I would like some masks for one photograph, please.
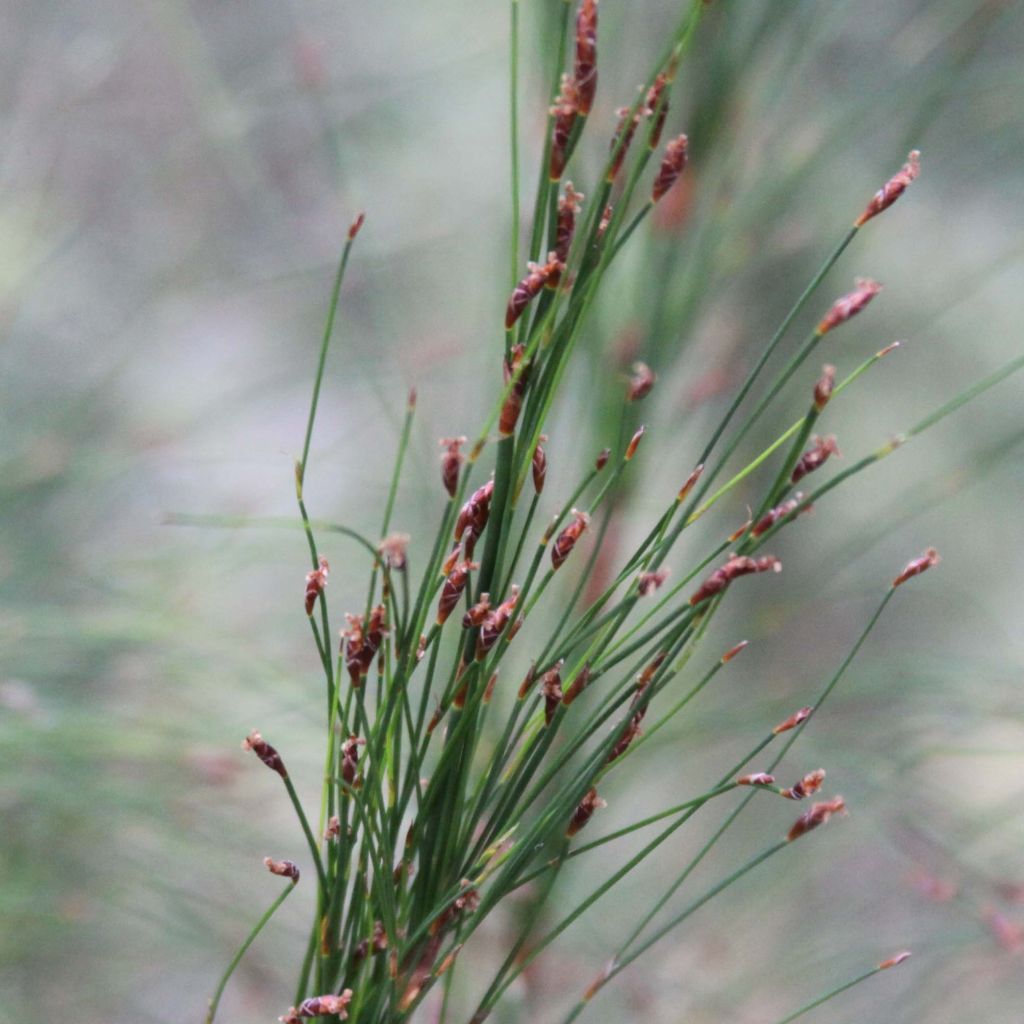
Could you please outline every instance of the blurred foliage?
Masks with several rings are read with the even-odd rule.
[[[170,511],[291,515],[291,477],[336,250],[355,208],[369,215],[325,392],[308,493],[314,513],[374,532],[407,385],[420,388],[420,414],[396,525],[412,534],[436,498],[436,437],[475,429],[498,382],[499,320],[508,281],[507,4],[172,0],[12,3],[1,10],[0,296],[3,531],[0,537],[0,876],[0,1020],[195,1021],[219,969],[273,890],[259,859],[295,850],[294,828],[271,780],[250,770],[237,745],[249,728],[271,722],[297,779],[317,780],[318,752],[309,743],[322,703],[300,601],[304,541],[293,531],[195,531],[163,525]],[[894,1024],[1019,1020],[1022,986],[1021,749],[1022,383],[1014,379],[891,460],[779,540],[786,573],[771,605],[738,602],[712,631],[708,650],[747,635],[752,647],[684,724],[650,744],[642,785],[608,793],[607,829],[702,790],[701,768],[800,703],[832,669],[893,572],[928,542],[943,550],[942,574],[896,604],[791,771],[824,762],[855,814],[771,884],[747,884],[621,979],[594,1019],[762,1023],[905,945],[917,953],[910,965],[820,1010],[815,1020],[883,1019]],[[834,427],[849,458],[869,450],[1020,350],[1024,25],[1019,4],[992,0],[716,1],[676,91],[669,124],[691,135],[689,187],[633,239],[548,431],[554,485],[623,429],[612,415],[614,373],[643,357],[659,373],[633,491],[608,530],[613,549],[686,477],[712,414],[869,195],[915,145],[925,153],[923,178],[825,281],[821,306],[861,272],[884,281],[887,292],[828,352],[843,373],[898,336],[909,340],[836,408]],[[531,973],[500,1020],[549,1021],[591,976],[681,855],[669,849]],[[603,2],[598,120],[629,101],[677,7],[670,2]],[[252,950],[225,1003],[223,1020],[271,1019],[302,955],[300,894]],[[554,0],[523,0],[523,170],[528,193],[541,144]],[[364,577],[357,553],[340,540],[331,555],[338,601]],[[753,813],[721,856],[740,856],[773,819]],[[583,858],[563,897],[577,899],[602,872]],[[602,156],[592,138],[578,158],[582,181]],[[739,524],[745,495],[729,497]]]

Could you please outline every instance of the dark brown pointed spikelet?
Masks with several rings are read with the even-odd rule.
[[[365,212],[360,212],[352,222],[348,230],[347,236],[349,241],[354,241],[365,221]]]
[[[646,706],[634,713],[620,734],[609,755],[607,763],[610,764],[624,754],[635,738],[641,734],[641,724],[646,713]]]
[[[491,500],[493,495],[494,483],[490,480],[475,491],[463,506],[457,519],[453,538],[457,541],[462,539],[467,532],[471,532],[474,540],[481,535],[487,524],[489,517]],[[472,557],[471,545],[467,544],[466,557]]]
[[[812,445],[807,451],[803,453],[793,469],[790,479],[790,484],[795,484],[808,474],[817,470],[833,455],[840,456],[835,436],[829,435],[824,438],[816,437],[812,438]]]
[[[775,781],[775,777],[770,774],[762,772],[742,775],[736,779],[736,784],[742,786],[752,786],[752,787],[773,785]]]
[[[242,743],[242,749],[253,751],[266,766],[280,775],[282,779],[288,779],[288,774],[284,764],[277,750],[264,740],[260,732],[253,730]]]
[[[846,806],[843,797],[837,796],[832,800],[816,803],[795,822],[787,835],[787,840],[791,842],[829,821],[833,815],[846,815]]]
[[[263,863],[270,873],[282,877],[288,878],[292,881],[293,885],[298,883],[300,876],[299,868],[292,861],[286,860],[277,861],[269,857],[265,857]]]
[[[474,605],[464,614],[462,622],[463,628],[467,629],[477,627],[482,623],[491,609],[489,594],[485,592],[481,594],[478,602]]]
[[[617,110],[619,121],[610,146],[613,155],[606,178],[609,184],[614,182],[620,171],[635,133],[645,111],[643,107],[634,112],[628,107],[622,107]]]
[[[335,1016],[344,1021],[348,1016],[347,1009],[353,994],[351,989],[345,989],[342,993],[335,995],[324,995],[310,998],[302,1002],[300,1006],[291,1008],[286,1015],[279,1018],[282,1024],[295,1024],[296,1021],[323,1016]]]
[[[667,143],[665,154],[652,187],[651,201],[655,203],[665,195],[673,186],[684,171],[687,159],[688,138],[684,133]]]
[[[641,425],[634,434],[626,448],[624,455],[624,461],[628,462],[632,460],[646,431],[646,427]]]
[[[859,227],[891,206],[917,177],[920,170],[920,151],[914,150],[909,153],[906,164],[890,179],[882,187],[872,198],[865,209],[855,222],[855,226]]]
[[[306,573],[305,608],[307,616],[312,615],[316,600],[326,586],[329,573],[329,564],[326,558],[319,556],[319,568]]]
[[[545,724],[550,726],[555,713],[563,698],[563,693],[561,685],[561,670],[565,661],[559,660],[553,667],[543,674],[540,683],[540,690],[545,702]]]
[[[576,22],[576,34],[574,68],[574,80],[578,97],[578,109],[580,114],[588,115],[592,107],[597,85],[597,25],[598,19],[597,0],[581,0]]]
[[[509,597],[496,608],[486,616],[479,629],[476,646],[476,661],[482,660],[495,644],[505,629],[517,604],[519,595],[519,585],[513,584],[510,589]]]
[[[564,528],[555,541],[552,547],[551,554],[552,566],[556,571],[564,563],[575,546],[580,537],[589,524],[589,517],[587,513],[573,508],[570,513],[574,517],[574,521]]]
[[[577,217],[580,211],[584,195],[575,190],[571,181],[565,183],[565,192],[558,202],[556,229],[556,241],[554,257],[563,267],[568,260],[575,231]],[[561,269],[549,276],[547,286],[555,288],[561,280]]]
[[[781,520],[795,512],[805,496],[800,492],[796,492],[793,496],[768,511],[754,526],[751,531],[751,536],[757,539]],[[809,511],[813,506],[807,504],[800,512]]]
[[[893,581],[892,587],[898,587],[910,579],[924,572],[928,569],[938,564],[941,560],[936,548],[928,548],[923,555],[910,561],[902,571]]]
[[[439,444],[445,448],[441,458],[441,474],[443,486],[450,497],[454,497],[457,488],[459,471],[466,458],[459,449],[468,441],[465,436],[439,439]]]
[[[506,329],[511,329],[528,305],[542,290],[553,275],[560,274],[563,269],[554,252],[550,252],[546,264],[528,263],[528,274],[517,284],[510,297],[506,308],[505,323]]]
[[[652,151],[657,149],[667,117],[669,110],[669,102],[665,91],[670,79],[666,73],[662,72],[657,75],[654,82],[648,91],[645,104],[652,118],[652,123],[649,131],[648,146]]]
[[[600,471],[606,466],[611,454],[610,449],[606,448],[600,452],[595,461],[595,470]]]
[[[654,571],[641,573],[638,582],[638,591],[641,596],[647,596],[656,591],[663,585],[669,574],[669,568],[664,568]]]
[[[822,370],[822,375],[816,383],[814,390],[814,406],[818,414],[822,412],[830,399],[834,386],[836,367],[826,364]]]
[[[477,569],[479,564],[466,560],[454,567],[445,579],[439,601],[436,620],[438,625],[442,625],[447,619],[459,600],[465,588],[470,571]]]
[[[562,699],[562,703],[567,707],[571,705],[575,700],[584,690],[589,682],[591,671],[591,667],[589,661],[583,665],[570,684],[565,689]]]
[[[858,278],[855,282],[855,289],[836,300],[817,326],[816,332],[819,336],[823,336],[836,327],[844,323],[863,310],[883,288],[880,284],[870,279]]]
[[[782,567],[780,561],[772,556],[765,556],[756,559],[748,556],[731,555],[725,564],[711,574],[690,598],[690,606],[695,606],[725,591],[732,581],[741,576],[769,571],[780,572]]]
[[[732,660],[749,645],[749,641],[743,640],[736,644],[722,655],[721,660],[724,665]]]
[[[690,493],[702,475],[704,470],[704,464],[702,463],[695,467],[677,494],[677,503],[682,503]]]
[[[542,444],[547,441],[547,436],[542,434],[539,438],[539,442],[535,448],[531,464],[532,476],[535,492],[539,496],[543,491],[546,477],[547,467],[547,456]]]
[[[655,385],[657,377],[653,370],[643,362],[635,362],[632,368],[632,374],[629,381],[626,398],[628,402],[639,401],[648,395]]]
[[[553,122],[549,166],[549,179],[558,182],[564,172],[568,156],[568,148],[572,130],[579,112],[579,99],[577,87],[571,76],[563,73],[560,92],[550,109]]]
[[[585,795],[573,813],[566,831],[566,838],[572,838],[588,823],[594,812],[607,806],[606,802],[598,796],[596,788],[591,787]]]
[[[365,739],[352,735],[341,743],[341,766],[340,770],[342,779],[350,786],[356,786],[358,778],[359,747],[365,745]]]
[[[787,718],[773,728],[773,734],[777,735],[791,730],[800,725],[808,719],[814,710],[812,706],[806,706],[799,709]]]
[[[513,434],[520,414],[528,380],[530,364],[524,362],[524,345],[518,344],[512,347],[508,357],[503,363],[503,374],[505,384],[509,389],[501,410],[499,421],[499,431],[504,437]]]
[[[823,784],[826,773],[824,769],[818,769],[807,774],[792,787],[781,789],[781,796],[793,800],[801,800],[816,793]]]

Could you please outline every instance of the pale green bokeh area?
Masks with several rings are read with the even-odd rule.
[[[293,515],[293,480],[335,257],[353,214],[368,212],[351,266],[308,469],[310,511],[376,537],[407,388],[419,389],[417,420],[395,520],[422,562],[440,506],[436,438],[477,431],[498,387],[501,315],[510,280],[506,3],[145,0],[12,3],[0,8],[0,404],[3,516],[0,543],[0,1021],[196,1022],[224,963],[278,888],[260,865],[265,854],[303,859],[303,845],[276,780],[240,752],[239,741],[254,725],[273,737],[312,807],[321,766],[322,685],[301,604],[305,543],[296,531],[168,527],[168,514]],[[700,912],[594,1002],[588,1019],[729,1024],[770,1022],[905,946],[916,957],[806,1019],[904,1024],[1019,1021],[1024,950],[997,942],[990,915],[1024,929],[1024,726],[1021,586],[1024,579],[1024,380],[1015,377],[835,493],[777,539],[784,574],[736,590],[694,660],[693,677],[740,637],[752,644],[680,721],[609,781],[595,835],[701,792],[770,725],[810,699],[849,649],[889,581],[910,557],[935,544],[944,564],[900,593],[830,705],[786,762],[785,781],[822,764],[853,814],[804,842]],[[668,128],[690,134],[689,216],[641,228],[589,322],[560,405],[549,421],[551,509],[616,430],[628,336],[660,375],[637,414],[650,426],[608,544],[622,555],[676,492],[724,405],[716,387],[733,387],[853,217],[914,145],[923,151],[923,177],[893,209],[867,226],[796,324],[785,354],[859,273],[886,284],[872,308],[828,340],[745,450],[751,457],[800,414],[822,358],[846,372],[895,338],[907,341],[830,408],[824,426],[853,461],[1022,351],[1024,102],[1022,5],[964,0],[851,3],[716,0],[680,75]],[[554,1023],[729,808],[711,806],[545,956],[492,1019]],[[682,8],[665,0],[602,0],[599,103],[570,176],[589,193],[619,105],[629,103]],[[290,1003],[313,887],[298,891],[246,959],[223,1002],[224,1023],[274,1019]],[[554,0],[522,0],[521,109],[524,232],[548,100]],[[681,906],[787,828],[798,807],[760,800],[671,904]],[[551,906],[566,912],[642,841],[631,839],[573,863]],[[735,490],[669,561],[678,577],[757,499],[755,488]],[[357,546],[330,537],[332,609],[357,608],[368,568]],[[455,1005],[480,990],[508,935],[498,917],[465,952]]]

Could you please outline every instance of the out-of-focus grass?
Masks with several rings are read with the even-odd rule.
[[[290,482],[334,253],[355,208],[369,211],[325,394],[309,489],[311,512],[374,531],[406,386],[419,386],[421,414],[396,526],[412,533],[436,494],[436,437],[475,429],[496,383],[497,326],[507,277],[505,5],[442,3],[391,10],[386,5],[104,1],[91,5],[15,3],[0,16],[4,140],[0,171],[0,283],[2,460],[0,767],[0,1021],[33,1014],[131,1022],[196,1019],[219,968],[271,889],[258,860],[299,848],[272,782],[249,770],[236,746],[249,727],[271,723],[297,778],[315,784],[320,753],[304,748],[321,708],[300,602],[302,537],[286,531],[196,531],[162,526],[168,511],[290,515]],[[596,1014],[662,1021],[765,1021],[905,945],[918,953],[908,966],[819,1012],[818,1020],[1013,1021],[1022,999],[1020,956],[992,931],[994,910],[1019,926],[1021,712],[1021,385],[1012,382],[892,458],[779,540],[786,571],[770,605],[738,602],[705,643],[712,653],[746,634],[754,643],[681,725],[636,758],[648,784],[608,794],[607,829],[703,790],[703,766],[802,702],[840,658],[872,601],[909,554],[932,542],[944,552],[943,574],[901,599],[790,770],[825,764],[856,813],[813,852],[748,885],[627,974]],[[865,272],[888,286],[873,308],[826,351],[843,373],[896,336],[908,341],[829,412],[845,452],[855,458],[1020,350],[1022,27],[1019,4],[944,0],[903,4],[733,3],[713,8],[670,115],[692,138],[687,203],[635,236],[551,428],[551,478],[618,431],[592,369],[645,357],[659,373],[630,510],[651,511],[686,476],[722,387],[736,382],[824,254],[912,144],[924,151],[924,175],[905,201],[870,230],[824,285],[830,297]],[[674,847],[537,969],[509,1002],[546,1021],[588,980],[686,852]],[[674,5],[603,3],[598,118],[630,99]],[[251,1020],[285,1004],[302,943],[298,897],[254,949],[224,1005],[224,1020]],[[547,86],[531,53],[545,47],[546,5],[524,4],[523,165],[531,182]],[[345,606],[347,578],[363,579],[356,549],[332,542],[332,599]],[[738,858],[779,821],[761,807],[721,856]],[[562,896],[572,903],[603,873],[582,857]],[[625,507],[610,536],[633,528]],[[741,522],[743,490],[727,499]]]

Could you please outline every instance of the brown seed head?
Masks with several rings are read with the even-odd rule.
[[[437,624],[442,625],[447,619],[459,600],[465,588],[468,579],[469,573],[479,567],[477,563],[467,560],[455,566],[446,578],[439,601],[437,613]]]
[[[941,561],[939,554],[935,548],[928,548],[923,555],[910,561],[902,571],[894,580],[892,586],[897,587],[914,577],[921,574]]]
[[[878,970],[886,970],[901,964],[911,957],[912,953],[906,950],[900,952],[889,958],[881,962],[878,966]]]
[[[823,784],[826,774],[824,769],[818,769],[807,774],[792,787],[781,790],[781,795],[792,800],[801,800],[816,793]]]
[[[624,461],[628,462],[632,460],[643,437],[646,431],[646,427],[641,425],[634,434],[626,448],[624,455]]]
[[[656,374],[644,363],[639,361],[633,364],[632,371],[627,391],[627,402],[639,401],[649,394],[657,380]]]
[[[805,706],[797,711],[774,727],[773,734],[777,735],[793,729],[800,725],[809,718],[815,708],[809,706]]]
[[[561,686],[561,670],[565,660],[559,660],[554,667],[543,674],[540,684],[541,693],[545,701],[545,724],[550,726],[555,713],[563,698],[563,692]]]
[[[562,702],[566,707],[570,706],[573,702],[584,690],[589,682],[591,671],[590,662],[586,662],[582,667],[568,687],[565,689]]]
[[[276,861],[269,857],[265,857],[263,863],[270,873],[283,877],[289,878],[292,881],[293,885],[298,883],[300,875],[298,867],[292,862],[288,860]]]
[[[573,813],[566,831],[566,837],[570,838],[574,836],[588,823],[594,812],[607,806],[606,802],[598,796],[596,788],[592,787],[585,795]]]
[[[350,786],[357,786],[358,772],[359,747],[365,745],[365,739],[351,734],[341,745],[341,778]]]
[[[881,290],[882,286],[873,280],[858,277],[855,282],[855,289],[837,300],[818,324],[816,332],[819,336],[823,336],[836,327],[844,323],[863,310]]]
[[[551,181],[558,181],[564,172],[568,154],[568,146],[573,126],[580,111],[578,90],[574,80],[567,74],[562,75],[560,92],[550,109],[553,121],[549,168],[549,177]]]
[[[243,750],[252,750],[266,766],[279,774],[282,779],[287,779],[288,775],[283,762],[277,750],[264,740],[260,732],[253,730],[242,743]]]
[[[570,511],[575,520],[564,528],[555,541],[552,547],[551,554],[552,566],[556,570],[564,563],[582,534],[589,524],[589,517],[587,513],[576,509]]]
[[[697,466],[691,473],[680,489],[677,495],[677,503],[683,503],[698,481],[704,470],[704,463]]]
[[[845,801],[840,795],[831,800],[816,803],[795,822],[787,835],[787,840],[791,842],[797,839],[816,828],[828,822],[833,815],[846,815]]]
[[[907,163],[890,179],[882,187],[872,198],[863,212],[854,223],[858,228],[892,205],[918,176],[920,169],[920,151],[914,150],[908,154]]]
[[[695,606],[723,592],[733,580],[741,576],[769,571],[780,572],[782,567],[781,562],[773,556],[765,556],[756,559],[748,556],[731,555],[725,564],[711,574],[690,598],[690,606]]]
[[[499,431],[504,437],[513,434],[519,417],[528,381],[530,366],[528,362],[524,364],[524,345],[518,344],[512,348],[508,359],[503,362],[503,373],[506,386],[512,383],[503,404],[499,420]]]
[[[688,140],[686,134],[681,134],[667,144],[663,159],[652,187],[651,200],[654,204],[665,195],[673,186],[684,171],[687,160],[687,154]]]
[[[326,558],[319,556],[319,568],[311,571],[306,574],[305,606],[306,614],[311,616],[318,596],[321,594],[327,583],[329,572],[329,564]]]
[[[365,220],[365,212],[360,212],[353,221],[349,227],[347,236],[349,241],[353,241],[359,232]]]
[[[441,474],[443,485],[449,496],[454,497],[457,488],[459,471],[466,458],[459,449],[468,441],[464,435],[459,437],[443,438],[438,441],[445,449],[441,456]]]
[[[600,452],[595,461],[595,469],[600,472],[606,465],[610,457],[611,451],[607,447]]]
[[[797,510],[804,497],[801,492],[796,492],[792,497],[769,511],[757,522],[751,531],[752,537],[757,538],[766,532],[778,522]],[[813,507],[807,504],[800,512],[808,511]]]
[[[542,447],[542,443],[547,441],[547,436],[542,434],[536,447],[532,459],[532,478],[536,494],[540,495],[543,490],[545,482],[547,469],[547,458],[545,449]]]
[[[597,25],[598,19],[597,0],[582,0],[576,19],[576,44],[574,66],[574,81],[577,92],[579,113],[586,115],[591,111],[597,85]]]
[[[821,413],[829,401],[833,390],[836,370],[834,366],[826,364],[823,368],[822,373],[814,388],[814,407],[817,412]]]
[[[669,110],[668,96],[664,94],[670,77],[664,72],[658,74],[647,94],[645,105],[653,120],[649,131],[648,146],[652,151],[657,149]]]
[[[833,455],[841,457],[835,436],[829,435],[824,438],[816,436],[812,438],[812,445],[807,451],[803,453],[793,469],[790,479],[790,484],[795,484],[808,474],[817,470]]]
[[[513,584],[510,589],[509,597],[496,608],[486,616],[479,629],[476,647],[476,660],[481,661],[495,644],[507,626],[518,601],[519,593],[519,585]]]
[[[554,252],[550,252],[546,264],[528,263],[528,274],[517,285],[511,295],[506,308],[505,323],[506,329],[511,329],[528,305],[542,290],[553,275],[559,275],[564,268],[557,258]]]
[[[609,184],[615,181],[624,161],[632,140],[646,110],[642,107],[635,112],[631,113],[631,107],[622,107],[617,110],[619,121],[610,146],[613,155],[607,175],[606,180]]]

